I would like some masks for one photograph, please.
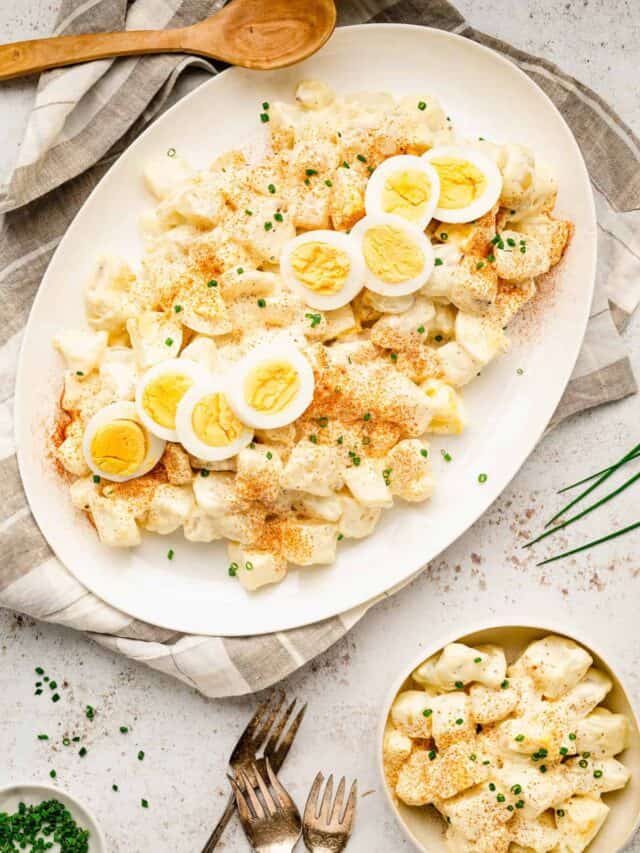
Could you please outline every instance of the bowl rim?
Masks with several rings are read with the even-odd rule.
[[[376,764],[386,800],[405,838],[421,853],[430,853],[414,835],[404,821],[393,798],[385,777],[382,746],[390,710],[394,700],[404,683],[414,670],[424,661],[451,643],[457,642],[471,634],[492,630],[522,629],[542,632],[571,639],[593,653],[604,662],[614,677],[617,686],[628,703],[632,717],[630,722],[640,734],[640,725],[638,710],[627,689],[623,680],[600,649],[584,639],[580,631],[557,629],[541,623],[513,624],[505,623],[499,620],[476,621],[465,628],[463,632],[450,630],[444,639],[427,645],[414,658],[402,677],[395,680],[391,689],[386,693],[376,735]],[[640,805],[635,818],[619,850],[626,846],[640,828]]]
[[[48,784],[19,779],[6,784],[0,784],[0,804],[2,799],[15,789],[22,789],[31,794],[45,798],[55,798],[62,802],[64,798],[82,815],[93,825],[89,828],[91,832],[89,853],[108,853],[106,841],[100,824],[94,812],[67,789],[54,787]]]

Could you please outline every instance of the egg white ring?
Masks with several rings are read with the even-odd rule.
[[[412,225],[405,219],[394,214],[378,214],[365,217],[357,223],[352,230],[351,237],[357,242],[362,254],[362,245],[366,232],[371,228],[383,225],[388,225],[404,231],[422,252],[424,259],[423,268],[417,276],[398,283],[385,282],[376,276],[368,267],[365,260],[365,281],[367,289],[384,296],[403,296],[419,290],[428,280],[431,275],[434,265],[434,253],[433,248],[429,240],[421,230]]]
[[[308,408],[313,398],[315,383],[313,370],[308,360],[296,346],[284,343],[277,345],[266,345],[257,348],[237,362],[228,378],[227,387],[227,396],[231,407],[239,419],[245,424],[256,429],[271,429],[287,425],[295,420]],[[262,364],[270,361],[285,361],[294,367],[299,377],[299,390],[297,395],[282,411],[270,414],[257,411],[246,402],[244,395],[244,388],[247,375]]]
[[[440,195],[440,180],[436,169],[427,161],[420,156],[412,155],[397,155],[386,160],[377,167],[369,179],[365,191],[365,210],[368,215],[386,215],[390,212],[383,210],[381,196],[385,182],[390,175],[403,170],[415,170],[423,172],[426,176],[431,186],[431,194],[421,217],[414,221],[400,215],[402,219],[420,230],[424,230],[434,215]]]
[[[429,162],[435,159],[448,158],[463,160],[470,163],[483,173],[487,182],[486,190],[468,206],[457,209],[452,209],[436,207],[433,217],[442,222],[454,224],[470,222],[479,218],[491,210],[501,196],[503,181],[500,171],[495,163],[488,157],[472,149],[462,146],[452,146],[439,146],[431,149],[423,154],[422,158]]]
[[[321,310],[334,310],[347,304],[355,298],[364,285],[364,262],[356,247],[346,233],[320,229],[301,234],[286,244],[283,249],[280,260],[281,275],[286,284],[298,295],[307,306]],[[312,242],[325,243],[347,254],[350,261],[350,270],[343,287],[337,293],[325,294],[317,293],[300,282],[293,268],[292,255],[300,246]]]
[[[143,425],[153,434],[167,441],[177,442],[178,438],[176,429],[168,428],[156,423],[147,413],[144,409],[142,403],[144,392],[149,382],[167,373],[187,375],[195,384],[205,379],[209,375],[202,364],[188,359],[176,358],[162,361],[148,369],[139,380],[136,389],[135,402],[139,418]]]
[[[230,458],[238,453],[252,441],[255,432],[243,424],[243,429],[239,437],[235,441],[223,446],[213,446],[199,439],[194,432],[192,422],[193,410],[195,406],[202,398],[215,393],[220,393],[229,401],[227,385],[221,379],[212,377],[198,383],[188,390],[179,403],[176,414],[176,430],[179,442],[190,454],[206,461],[218,461]]]
[[[83,451],[87,464],[93,473],[103,479],[115,482],[124,482],[148,473],[158,462],[165,450],[166,442],[149,432],[141,421],[133,401],[119,401],[106,406],[95,413],[86,426],[83,437]],[[91,455],[90,448],[97,429],[114,420],[119,419],[130,420],[140,425],[145,433],[147,449],[144,461],[136,472],[125,476],[106,473],[97,466]]]

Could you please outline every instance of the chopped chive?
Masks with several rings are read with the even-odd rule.
[[[317,445],[318,441],[317,435],[313,434],[311,434],[308,436],[308,440],[313,443]]]
[[[518,800],[515,805],[516,809],[523,809],[525,804],[523,800]]]
[[[428,708],[423,711],[423,715],[425,718],[429,718],[432,714],[432,709]]]
[[[276,188],[274,184],[269,184],[267,188],[270,194],[275,194],[276,190]]]
[[[449,236],[447,232],[441,232],[439,236],[442,241],[445,242],[447,241]]]
[[[139,761],[143,761],[145,756],[145,755],[144,751],[140,750],[137,754],[137,757]]]
[[[167,156],[171,158],[175,157],[176,155],[176,149],[172,147],[167,150]]]
[[[371,414],[367,412],[367,413],[364,414],[363,419],[366,422],[370,421],[372,416],[371,415]]]
[[[283,220],[283,216],[280,212],[276,212],[274,215],[274,219],[278,222],[282,222]]]
[[[586,768],[588,765],[588,761],[584,759],[581,759],[579,762],[579,766],[582,768]]]
[[[101,479],[99,475],[93,475],[92,477],[92,481],[97,484],[101,483]]]
[[[522,742],[525,740],[525,736],[522,734],[518,734],[520,735],[515,736],[514,740],[517,742]]]
[[[266,454],[266,456],[267,460],[271,460],[273,457],[273,455],[271,451],[268,451]]]
[[[495,783],[491,782],[493,783],[489,783],[489,789],[491,792],[495,792],[496,788],[496,787]]]
[[[307,168],[304,173],[308,176],[313,176],[318,174],[317,170],[312,168]]]
[[[167,558],[172,561],[175,553],[173,549],[169,549],[167,553]]]
[[[437,754],[435,750],[431,750],[428,754],[429,760],[432,761],[436,759]]]
[[[429,457],[428,456],[428,451],[426,448],[422,448],[420,451],[420,455],[425,458]]]
[[[228,572],[229,576],[234,577],[238,574],[237,573],[239,566],[237,562],[233,562],[229,565],[228,570]]]
[[[509,681],[505,679],[501,684],[501,688],[504,689],[508,689],[509,685]]]
[[[200,476],[204,478],[208,477],[210,475],[210,471],[206,469],[201,469],[200,472]]]
[[[367,162],[367,158],[361,154],[359,154],[358,153],[357,158],[360,162],[365,163]]]
[[[59,694],[55,692],[51,698],[52,702],[57,703],[60,699],[61,698]]]
[[[516,245],[516,241],[512,238],[507,238],[507,244],[511,247],[515,247]]]
[[[49,740],[49,736],[46,734],[40,734],[37,736],[39,740],[44,741]]]
[[[423,334],[425,331],[425,327],[424,325],[420,325],[417,329],[417,331],[419,334]]]
[[[522,368],[517,368],[516,373],[519,375],[523,375],[524,373],[524,369]]]
[[[505,795],[501,793],[499,793],[496,798],[497,802],[503,803],[506,799]]]
[[[58,687],[57,683],[55,680],[51,680],[49,684],[50,689],[54,690],[55,689]]]
[[[244,272],[244,268],[242,267],[237,267],[236,271],[238,275],[242,275]]]
[[[422,101],[419,101],[417,105],[418,110],[423,111],[426,109],[426,102]]]
[[[344,538],[344,535],[341,533],[339,533],[337,537],[337,540],[340,541]]]
[[[45,671],[42,667],[36,667],[35,670],[36,674],[43,676]]]
[[[603,775],[603,771],[601,770],[595,770],[593,774],[594,778],[598,779],[602,777]]]
[[[84,376],[84,372],[80,370],[77,370],[76,373],[77,376]]]
[[[476,264],[476,269],[478,270],[482,269],[485,265],[484,262],[481,261]]]
[[[565,816],[565,812],[563,809],[559,809],[556,811],[556,815],[561,818]]]
[[[126,734],[129,732],[129,728],[126,726],[120,726],[119,729],[120,733],[125,734]]]
[[[262,109],[265,110],[265,111],[269,109],[269,103],[265,101],[265,102],[262,103]]]
[[[570,740],[574,741],[577,739],[577,735],[574,733],[570,733],[568,737],[569,737]]]
[[[324,182],[327,187],[332,187],[333,185],[331,180],[330,179],[326,179]]]
[[[180,313],[182,310],[182,306],[178,304],[174,305],[174,312],[176,313]]]
[[[482,473],[478,475],[478,482],[482,484],[486,483],[488,479],[488,475],[486,473]]]
[[[117,784],[112,784],[112,789],[114,792],[118,792],[119,790],[119,788]]]
[[[71,740],[67,737],[63,737],[62,742],[64,746],[68,746],[71,744]]]
[[[341,164],[343,168],[349,169],[350,167],[350,165],[345,161],[344,160],[342,164]]]
[[[455,720],[456,724],[457,725],[463,725],[464,721],[463,718],[459,718]]]
[[[174,341],[173,340],[171,337],[167,337],[164,342],[167,347],[168,347],[172,346]]]
[[[249,209],[245,209],[245,214],[249,216],[253,215],[253,211]]]
[[[149,803],[146,799],[142,798],[141,801],[141,807],[147,809],[149,808]]]
[[[87,750],[85,746],[81,747],[78,753],[79,756],[81,757],[85,757],[87,753]]]
[[[262,123],[265,123],[269,121],[269,117],[268,113],[264,112],[260,114],[260,119]]]
[[[267,231],[271,230],[273,227],[273,223],[270,221],[265,221],[264,224],[264,230]]]
[[[451,462],[453,457],[446,451],[445,450],[441,450],[441,454],[443,458],[446,462]]]
[[[217,280],[212,279],[207,283],[207,287],[212,288],[214,288],[218,286],[218,284]]]
[[[87,719],[92,720],[95,718],[95,710],[92,706],[88,705],[86,707],[85,714],[87,718]]]
[[[49,774],[52,779],[55,779],[57,775],[57,773],[55,769],[51,769]]]
[[[267,303],[266,304],[266,300],[263,298],[259,298],[257,301],[257,303],[258,307],[263,308],[265,308]]]
[[[494,263],[496,259],[495,260],[495,255],[492,253],[487,256],[487,261],[490,263]]]
[[[440,258],[435,258],[434,263],[435,266],[439,266],[443,265],[444,261]]]
[[[464,689],[464,683],[461,681],[456,681],[455,684],[456,689]]]
[[[474,663],[478,664],[482,662],[482,658],[481,657],[477,657],[475,658],[474,659]]]

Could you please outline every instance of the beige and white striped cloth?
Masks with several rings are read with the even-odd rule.
[[[275,683],[335,643],[364,615],[373,602],[315,625],[268,636],[232,638],[181,635],[138,621],[104,603],[82,586],[52,554],[28,510],[16,463],[12,418],[16,366],[22,334],[34,295],[59,240],[88,194],[127,144],[173,100],[217,71],[211,64],[192,57],[168,55],[100,61],[42,74],[20,154],[7,186],[0,191],[0,212],[4,213],[0,246],[0,291],[3,307],[0,365],[0,605],[86,632],[100,644],[178,678],[211,698],[253,692]],[[559,107],[580,143],[589,168],[597,200],[600,256],[596,296],[584,346],[570,383],[552,423],[585,409],[635,393],[636,386],[620,333],[640,299],[640,142],[609,106],[593,92],[548,63],[472,29],[446,0],[345,0],[339,5],[341,25],[368,21],[401,22],[438,27],[474,39],[506,55],[536,81]],[[221,5],[221,0],[62,0],[55,34],[178,26],[198,21]]]

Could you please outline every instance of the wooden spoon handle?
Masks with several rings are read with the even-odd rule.
[[[159,31],[150,30],[74,35],[17,42],[0,46],[0,80],[13,78],[49,69],[92,60],[128,55],[162,52],[176,52],[186,49],[182,43],[184,30],[180,29]]]

